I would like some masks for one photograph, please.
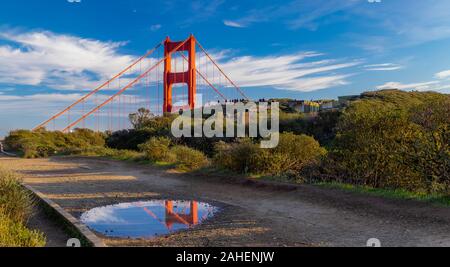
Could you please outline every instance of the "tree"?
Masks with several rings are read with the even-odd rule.
[[[134,128],[134,129],[138,130],[143,128],[154,116],[150,111],[150,110],[144,108],[140,108],[137,113],[133,113],[129,115],[130,122],[131,122]]]

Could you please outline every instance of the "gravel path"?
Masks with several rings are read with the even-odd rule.
[[[450,208],[412,201],[392,200],[311,186],[300,186],[294,190],[277,190],[266,187],[249,186],[213,177],[196,177],[165,171],[148,166],[98,159],[76,158],[53,158],[36,160],[8,159],[8,166],[23,173],[26,177],[25,182],[41,191],[76,217],[89,209],[100,206],[135,201],[157,199],[173,199],[205,201],[220,207],[222,212],[210,221],[188,232],[182,232],[169,236],[148,240],[104,239],[107,245],[114,246],[360,246],[365,246],[368,239],[377,238],[381,241],[383,246],[450,246]]]

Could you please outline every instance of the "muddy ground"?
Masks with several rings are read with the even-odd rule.
[[[450,208],[412,201],[386,199],[312,186],[299,186],[295,189],[266,187],[238,184],[234,181],[221,178],[180,174],[144,165],[93,158],[75,158],[67,157],[35,160],[13,159],[0,159],[0,163],[24,174],[25,182],[45,194],[77,218],[84,212],[92,208],[106,205],[154,199],[193,200],[208,202],[221,208],[221,212],[210,221],[192,230],[150,240],[109,239],[101,236],[109,246],[308,246],[365,246],[368,239],[377,238],[381,240],[383,246],[450,246]]]

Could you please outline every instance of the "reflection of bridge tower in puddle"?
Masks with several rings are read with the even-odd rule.
[[[199,213],[198,208],[198,202],[194,201],[190,201],[190,213],[188,214],[183,213],[185,212],[179,213],[174,212],[174,202],[172,201],[166,201],[165,203],[166,215],[166,224],[169,230],[173,228],[171,227],[175,224],[183,224],[190,227],[197,225],[199,223],[199,219],[198,217]]]

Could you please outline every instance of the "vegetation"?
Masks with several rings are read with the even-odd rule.
[[[74,155],[92,157],[98,156],[99,157],[104,157],[118,160],[131,161],[140,161],[144,158],[143,154],[136,151],[130,150],[120,150],[103,147],[91,147],[87,148],[79,148],[66,151],[68,155]]]
[[[356,193],[365,194],[387,198],[394,199],[400,199],[413,200],[432,203],[446,206],[450,206],[450,196],[443,194],[431,193],[433,194],[425,193],[421,193],[413,192],[402,189],[393,189],[375,188],[367,186],[362,186],[349,184],[345,184],[334,182],[330,183],[317,183],[316,185],[326,188],[332,188],[351,192]]]
[[[45,238],[43,234],[37,231],[30,230],[26,228],[23,223],[14,221],[6,214],[0,210],[0,247],[43,247],[46,243]]]
[[[45,245],[46,241],[42,233],[27,229],[25,225],[31,215],[33,204],[32,196],[20,186],[20,179],[17,174],[0,168],[0,247],[40,247]]]
[[[133,129],[124,130],[115,132],[105,138],[107,147],[117,149],[135,150],[138,151],[140,145],[147,142],[151,137],[166,137],[171,138],[171,127],[174,117],[170,115],[162,117],[153,117],[150,112],[142,108],[139,113],[141,115],[131,114],[130,116],[132,121],[137,120],[133,124],[135,128]],[[145,117],[144,113],[149,117]]]
[[[140,108],[137,113],[133,113],[129,115],[130,121],[134,128],[135,129],[139,130],[140,129],[145,128],[146,125],[150,123],[150,122],[154,116],[150,111],[150,110],[144,108]]]
[[[170,139],[165,137],[153,137],[146,143],[140,146],[140,148],[144,153],[146,158],[152,162],[174,162],[177,160],[171,152],[170,147],[172,143]]]
[[[197,150],[190,148],[186,146],[182,146],[178,145],[179,146],[175,146],[171,149],[171,153],[175,156],[176,162],[177,167],[182,170],[191,171],[197,170],[208,166],[209,162],[206,156],[201,152]]]
[[[304,135],[297,135],[290,133],[281,134],[279,145],[273,149],[262,149],[259,145],[254,143],[249,138],[233,144],[219,143],[216,147],[216,155],[213,160],[217,166],[240,173],[256,174],[289,177],[297,179],[301,176],[303,169],[309,165],[317,164],[326,153],[325,149],[320,147],[320,145],[314,138]]]
[[[69,153],[68,151],[84,148],[97,147],[105,147],[105,134],[86,129],[76,129],[72,132],[67,134],[60,132],[56,132],[41,130],[35,132],[24,130],[20,130],[11,132],[10,135],[5,138],[5,143],[8,149],[18,152],[26,158],[32,158],[47,157],[59,154]]]
[[[206,156],[200,151],[181,145],[173,145],[173,142],[169,138],[163,137],[153,137],[146,143],[140,146],[141,150],[144,152],[146,159],[152,162],[156,163],[160,162],[165,163],[170,163],[174,164],[181,170],[191,171],[200,169],[208,165],[208,160]]]
[[[57,132],[39,131],[34,133],[27,131],[16,131],[6,138],[6,144],[10,149],[22,152],[24,156],[29,158],[50,156],[60,154],[71,154],[108,157],[125,160],[145,160],[155,163],[165,163],[174,165],[183,170],[197,170],[209,165],[209,156],[213,167],[229,170],[238,173],[282,178],[297,182],[344,184],[384,190],[404,190],[414,194],[441,195],[446,196],[450,195],[450,154],[449,149],[450,95],[426,92],[404,92],[396,90],[386,90],[361,94],[361,99],[351,102],[348,107],[339,111],[320,112],[317,116],[308,116],[298,113],[287,105],[287,100],[281,100],[280,126],[281,134],[279,147],[272,149],[261,149],[257,143],[258,139],[208,138],[184,138],[176,139],[171,136],[171,125],[175,116],[155,117],[145,108],[130,116],[134,129],[105,134],[78,129],[68,134]]]
[[[2,211],[10,218],[14,221],[25,222],[29,217],[31,215],[33,204],[32,198],[30,194],[24,190],[20,183],[20,179],[16,173],[2,169],[0,169],[0,206]]]
[[[326,181],[333,181],[380,188],[403,189],[414,192],[439,193],[450,194],[450,178],[449,174],[450,160],[449,140],[450,106],[450,96],[433,93],[409,93],[397,91],[382,91],[374,93],[366,94],[364,99],[354,102],[343,114],[339,121],[337,128],[337,136],[324,166]]]

